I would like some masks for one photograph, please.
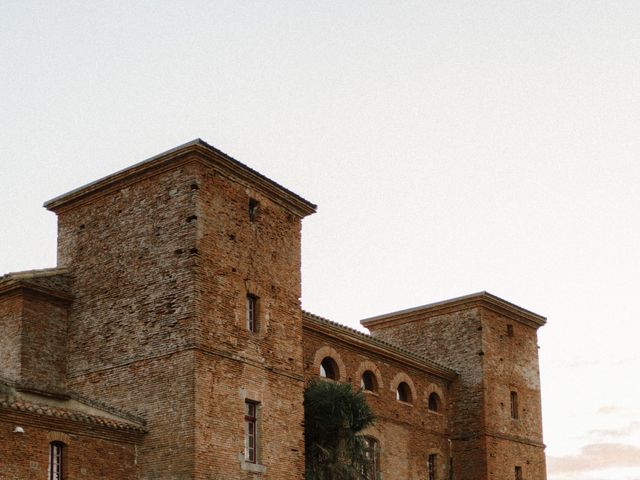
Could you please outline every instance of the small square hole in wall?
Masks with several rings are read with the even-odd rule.
[[[248,212],[250,221],[253,222],[257,219],[258,211],[259,207],[259,203],[256,199],[250,198],[249,201]]]

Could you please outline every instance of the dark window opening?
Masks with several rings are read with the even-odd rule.
[[[257,430],[258,424],[257,412],[259,403],[247,400],[245,403],[245,461],[252,463],[257,463],[257,458],[258,450],[257,446],[258,434]]]
[[[63,458],[63,453],[64,443],[58,441],[50,442],[49,451],[49,480],[63,480],[64,469]]]
[[[361,388],[364,390],[373,392],[376,391],[376,380],[375,376],[372,371],[367,370],[362,374],[361,383]]]
[[[428,457],[428,479],[431,480],[436,480],[437,457],[437,455],[435,454],[430,454]]]
[[[259,206],[259,202],[256,200],[250,197],[249,201],[248,212],[250,221],[254,222],[256,220],[258,213]]]
[[[522,471],[522,467],[519,466],[515,466],[515,480],[523,480]]]
[[[518,406],[518,396],[517,392],[511,390],[510,397],[511,418],[516,419],[520,418],[519,417]]]
[[[429,395],[428,402],[428,409],[431,411],[436,412],[440,411],[440,399],[437,393],[433,392]]]
[[[409,385],[405,382],[401,382],[398,386],[396,392],[396,396],[397,400],[402,401],[407,403],[411,403],[411,391]]]
[[[509,337],[513,337],[514,335],[514,329],[512,324],[508,324],[507,327],[507,334]]]
[[[258,313],[258,297],[249,293],[246,298],[246,323],[247,329],[251,332],[257,332],[258,322],[257,323]]]
[[[326,378],[334,380],[338,380],[338,367],[335,361],[330,357],[325,357],[322,361],[320,367],[320,376]]]
[[[363,466],[362,477],[363,480],[377,480],[380,469],[380,458],[379,448],[377,440],[372,437],[363,437],[364,449],[364,453],[366,461],[366,465]]]

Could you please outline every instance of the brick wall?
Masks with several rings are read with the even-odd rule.
[[[64,392],[66,385],[67,361],[67,306],[36,295],[27,295],[24,299],[23,307],[22,342],[21,363],[22,367],[20,380],[23,384],[35,389],[50,392]]]
[[[378,440],[381,449],[380,462],[382,479],[393,480],[398,479],[415,480],[428,478],[427,459],[430,454],[437,454],[438,479],[448,478],[449,452],[449,423],[451,419],[450,396],[450,381],[408,365],[404,362],[363,350],[361,346],[339,339],[339,335],[326,335],[305,327],[304,345],[305,379],[309,381],[319,377],[319,364],[326,355],[338,363],[338,381],[351,383],[355,389],[359,389],[362,373],[367,370],[374,372],[377,385],[376,392],[365,392],[366,397],[376,416],[375,425],[364,432]],[[404,381],[410,385],[413,397],[410,404],[396,400],[396,391],[399,381]],[[437,392],[441,401],[441,409],[437,412],[428,411],[428,398],[431,392]]]
[[[470,480],[514,478],[514,466],[522,466],[526,478],[541,480],[546,479],[541,417],[536,325],[526,319],[522,320],[509,313],[498,313],[495,309],[482,306],[482,294],[467,306],[440,306],[415,312],[400,319],[370,324],[373,335],[417,352],[456,369],[461,374],[452,389],[452,444],[455,479]],[[511,419],[511,391],[518,393],[518,419]]]
[[[65,445],[63,449],[66,480],[100,480],[104,479],[137,480],[135,471],[136,451],[135,444],[102,438],[90,433],[68,432],[66,427],[54,430],[42,425],[26,424],[17,416],[13,422],[0,418],[0,445],[2,445],[2,457],[0,457],[0,480],[35,480],[48,478],[49,444],[53,441],[62,441]],[[12,433],[16,425],[23,426],[25,433],[21,434]],[[75,426],[69,425],[68,429],[77,430]]]
[[[197,190],[191,189],[195,176],[194,164],[179,165],[173,169],[129,184],[58,212],[58,256],[60,266],[68,266],[71,273],[71,287],[75,295],[69,318],[69,383],[72,390],[140,415],[148,421],[150,432],[140,449],[140,479],[192,479],[194,472],[194,414],[195,362],[193,352],[189,351],[195,344],[194,324],[195,270],[197,266],[196,222],[189,219],[195,214]]]
[[[261,178],[247,179],[245,169],[237,177],[224,166],[215,168],[195,153],[182,155],[160,169],[123,175],[115,184],[67,203],[54,203],[59,219],[59,266],[68,268],[74,299],[69,318],[69,384],[72,389],[139,415],[148,421],[149,432],[139,450],[140,479],[253,478],[252,469],[264,470],[262,478],[300,477],[303,471],[302,392],[303,388],[300,295],[300,233],[302,212],[282,199],[290,193],[277,192]],[[261,394],[263,462],[258,466],[239,469],[244,440],[244,403],[241,392]],[[246,327],[246,294],[258,296],[258,332],[249,332]],[[248,210],[250,198],[259,203],[251,219]],[[281,436],[285,426],[289,435]]]
[[[274,201],[254,186],[238,179],[231,179],[212,169],[201,167],[198,177],[199,199],[197,211],[199,262],[196,341],[199,348],[197,374],[197,479],[254,479],[254,469],[260,470],[262,479],[302,478],[304,458],[302,392],[302,334],[300,300],[300,217]],[[259,401],[260,432],[258,467],[244,465],[244,399]],[[257,329],[252,332],[247,327],[247,294],[257,297]],[[257,202],[254,214],[249,214],[249,202]]]
[[[22,319],[22,305],[23,299],[21,295],[14,294],[1,297],[0,302],[0,371],[2,376],[14,381],[19,378],[21,367],[21,341]]]
[[[373,335],[433,359],[458,371],[460,375],[452,388],[451,408],[452,412],[451,428],[453,440],[453,462],[456,479],[473,480],[485,478],[486,466],[480,434],[484,427],[483,405],[484,399],[483,376],[484,372],[480,354],[482,350],[481,322],[478,310],[473,309],[463,312],[444,313],[424,320],[405,323],[390,327],[372,329]]]

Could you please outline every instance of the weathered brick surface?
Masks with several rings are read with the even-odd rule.
[[[49,444],[53,441],[61,441],[65,443],[64,454],[66,469],[65,479],[73,480],[136,479],[136,448],[133,443],[100,438],[89,430],[80,433],[74,425],[62,426],[58,425],[55,430],[42,425],[25,424],[18,416],[12,421],[0,417],[0,443],[2,447],[0,461],[0,480],[35,480],[48,478]],[[20,434],[12,433],[16,425],[22,425],[26,433]],[[68,433],[69,428],[74,433]]]
[[[14,285],[15,289],[3,293],[0,297],[0,368],[0,377],[18,383],[22,388],[59,394],[65,391],[66,379],[67,357],[67,304],[48,297],[20,285]]]
[[[53,392],[63,392],[66,387],[67,353],[67,306],[56,303],[36,295],[27,295],[24,300],[22,313],[23,317],[21,363],[21,381],[26,385],[39,390]]]
[[[314,211],[313,205],[200,141],[195,141],[46,203],[58,216],[58,269],[0,277],[0,388],[0,395],[23,395],[25,386],[63,398],[82,398],[107,416],[114,408],[145,419],[147,428],[128,434],[107,425],[88,428],[60,420],[33,420],[31,411],[28,435],[10,434],[14,422],[27,420],[20,412],[0,413],[0,480],[40,478],[50,439],[62,435],[70,442],[68,479],[141,480],[301,480],[304,471],[303,392],[305,382],[318,376],[321,359],[328,354],[339,364],[339,381],[359,386],[363,371],[373,370],[379,383],[375,393],[365,393],[379,420],[368,433],[380,443],[382,479],[428,479],[427,457],[437,454],[437,479],[478,480],[513,478],[516,464],[528,480],[545,480],[536,333],[544,319],[485,293],[463,301],[456,299],[437,306],[387,315],[367,323],[375,336],[402,347],[390,345],[300,311],[300,219]],[[257,465],[244,461],[245,400],[259,402],[259,449]],[[257,331],[247,330],[247,294],[257,298]],[[396,386],[403,380],[412,387],[412,404],[396,401]],[[509,417],[509,395],[518,391],[520,418]],[[437,414],[428,410],[428,395],[437,391],[442,403]]]
[[[427,459],[430,454],[437,454],[438,479],[448,478],[449,464],[449,423],[451,419],[451,380],[427,371],[428,367],[418,368],[408,365],[388,350],[383,355],[362,349],[362,340],[356,342],[347,334],[341,335],[337,328],[330,334],[319,330],[308,321],[305,325],[304,346],[305,378],[307,382],[319,377],[319,365],[323,358],[330,356],[338,365],[338,377],[340,381],[351,383],[355,389],[359,389],[362,373],[367,370],[375,373],[377,386],[375,392],[365,392],[366,397],[376,416],[375,425],[363,433],[376,439],[381,447],[380,458],[381,478],[390,480],[397,479],[415,480],[428,478]],[[410,385],[412,392],[412,403],[399,402],[396,397],[397,384],[402,380]],[[441,401],[439,412],[428,410],[428,397],[433,392],[437,392]]]
[[[415,312],[398,321],[387,319],[386,324],[374,323],[369,325],[374,335],[434,359],[457,370],[460,374],[452,389],[452,419],[451,423],[452,457],[456,478],[467,480],[514,478],[514,466],[522,466],[528,473],[525,478],[540,480],[546,479],[542,433],[536,327],[507,314],[499,314],[483,305],[471,305],[463,307],[442,307],[434,311]],[[511,419],[510,396],[512,391],[518,392],[519,419]],[[513,336],[508,335],[507,324],[513,328]]]
[[[14,294],[15,295],[5,296],[0,298],[0,371],[2,376],[11,380],[18,380],[21,368],[21,341],[22,319],[22,306],[23,300],[22,296]]]

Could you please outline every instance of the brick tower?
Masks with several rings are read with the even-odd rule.
[[[138,451],[139,479],[252,479],[257,472],[262,479],[301,478],[304,470],[303,409],[302,322],[300,304],[300,219],[316,210],[314,205],[198,139],[51,200],[45,206],[58,215],[58,265],[67,269],[74,298],[68,317],[68,388],[146,418],[148,433]],[[246,422],[253,422],[252,438],[247,438]]]
[[[537,330],[547,319],[487,293],[483,292],[442,302],[365,319],[361,323],[377,337],[433,359],[458,371],[460,377],[454,382],[451,403],[452,478],[456,480],[546,480],[546,472],[542,428],[537,336]]]

